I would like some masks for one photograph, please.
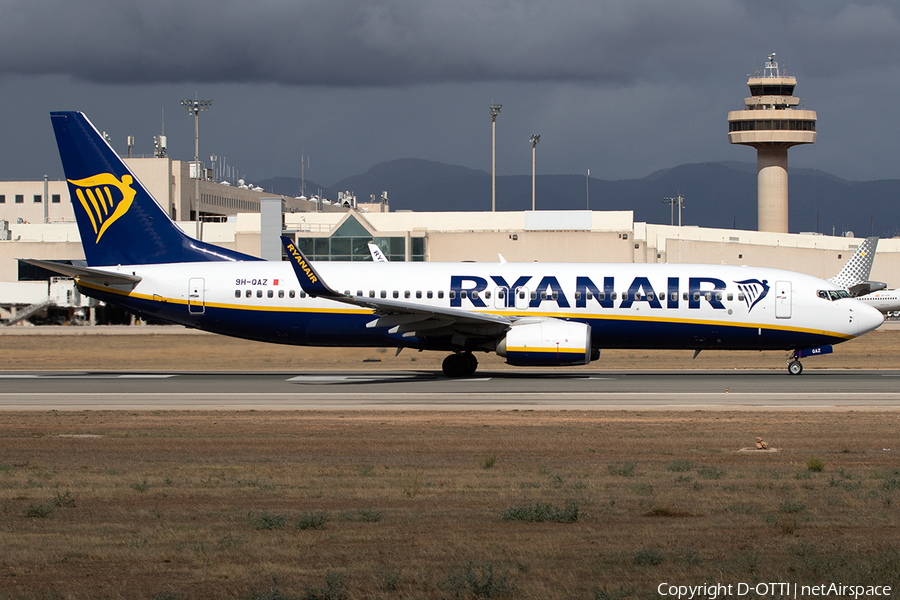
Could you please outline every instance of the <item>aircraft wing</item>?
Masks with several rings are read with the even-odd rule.
[[[139,276],[122,273],[110,272],[98,269],[86,267],[82,267],[50,261],[34,259],[18,259],[19,261],[52,271],[67,276],[76,278],[82,281],[97,283],[105,286],[114,285],[135,285],[143,279]]]
[[[407,337],[425,337],[457,333],[465,336],[494,337],[504,333],[513,323],[508,317],[445,307],[431,307],[398,300],[373,298],[339,293],[325,283],[310,263],[289,237],[282,236],[282,241],[301,286],[306,293],[314,297],[321,297],[338,302],[372,309],[377,318],[368,323],[366,327],[390,327],[389,333],[400,333]]]

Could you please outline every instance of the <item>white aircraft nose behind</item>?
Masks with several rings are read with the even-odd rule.
[[[857,326],[857,335],[862,335],[879,327],[884,321],[884,315],[877,309],[867,304],[854,300],[853,305],[850,309],[850,316],[851,322]]]

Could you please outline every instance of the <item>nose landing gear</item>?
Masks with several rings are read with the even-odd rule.
[[[791,375],[800,375],[804,369],[799,359],[811,356],[817,356],[827,354],[831,354],[833,350],[832,346],[828,345],[807,349],[794,349],[786,362],[788,363],[788,370]]]

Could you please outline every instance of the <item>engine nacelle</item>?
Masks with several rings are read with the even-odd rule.
[[[516,366],[552,366],[588,364],[591,359],[591,329],[588,324],[551,319],[544,321],[525,323],[513,325],[505,337],[497,346],[497,354],[506,358],[507,363]]]

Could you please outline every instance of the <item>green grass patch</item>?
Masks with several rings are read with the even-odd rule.
[[[508,508],[502,512],[501,517],[502,521],[516,521],[529,523],[542,522],[572,523],[578,520],[579,512],[579,506],[577,502],[569,501],[564,508],[559,508],[549,504],[539,503],[518,505]]]

